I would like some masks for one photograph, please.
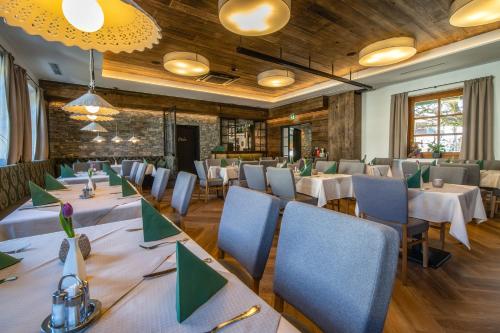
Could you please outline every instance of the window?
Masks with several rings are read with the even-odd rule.
[[[7,104],[5,84],[5,72],[3,59],[3,55],[0,51],[0,167],[7,164],[9,141],[9,118],[7,110]]]
[[[445,152],[444,157],[456,158],[461,149],[463,126],[463,89],[456,90],[420,96],[411,97],[409,100],[409,106],[410,114],[409,121],[408,142],[417,144],[420,148],[426,158],[431,157],[432,153],[427,145],[439,143],[444,146]]]
[[[37,93],[37,89],[32,82],[28,81],[29,102],[30,104],[31,123],[32,141],[32,158],[34,161],[35,157],[36,147],[37,134],[38,112]]]
[[[221,145],[225,147],[225,150],[229,152],[250,151],[266,151],[266,122],[240,119],[232,119],[220,118],[220,135]]]

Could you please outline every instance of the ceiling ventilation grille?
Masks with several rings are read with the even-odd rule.
[[[197,81],[201,82],[205,82],[217,85],[228,85],[238,80],[239,78],[240,77],[229,74],[217,72],[209,72],[209,73],[202,76],[197,79]]]
[[[59,64],[53,63],[49,63],[49,65],[51,68],[51,69],[55,75],[62,75],[62,73],[59,66],[57,65]]]

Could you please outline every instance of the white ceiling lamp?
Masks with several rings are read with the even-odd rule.
[[[92,114],[82,115],[77,114],[73,115],[70,115],[70,118],[74,120],[83,121],[101,121],[103,122],[110,121],[114,120],[114,118],[107,116],[103,116]]]
[[[237,34],[247,36],[260,36],[270,34],[283,28],[289,21],[291,13],[291,0],[255,0],[251,1],[245,0],[219,0],[218,3],[220,21],[223,26],[230,31]]]
[[[391,65],[408,59],[414,56],[417,52],[415,39],[411,37],[396,37],[373,43],[362,49],[359,54],[359,61],[360,65],[370,67]]]
[[[470,27],[488,24],[500,21],[500,0],[456,0],[451,4],[450,11],[450,19],[449,21],[451,25],[459,27]]]
[[[10,25],[20,27],[25,30],[28,34],[40,36],[49,41],[60,42],[69,47],[76,46],[84,50],[94,49],[103,52],[111,51],[115,53],[124,52],[142,51],[146,48],[151,48],[161,40],[161,30],[155,20],[132,0],[6,0],[1,0],[0,5],[0,15]]]
[[[98,135],[94,138],[92,140],[93,142],[100,143],[104,142],[107,140],[102,136],[100,136],[99,132]]]
[[[115,125],[115,136],[110,140],[114,143],[121,143],[123,141],[121,137],[118,136],[117,123]]]
[[[67,104],[62,107],[62,109],[68,112],[75,113],[82,115],[114,115],[120,113],[113,106],[101,97],[95,93],[95,83],[94,62],[93,49],[90,52],[90,59],[89,64],[90,76],[89,91],[83,95]]]
[[[131,138],[127,140],[130,142],[134,144],[139,142],[141,140],[133,134]]]
[[[166,54],[163,59],[163,64],[165,69],[175,74],[185,76],[199,76],[209,73],[210,67],[208,59],[201,55],[196,53],[188,52],[171,52]]]
[[[99,132],[108,132],[105,128],[97,123],[93,122],[80,129],[82,131]]]
[[[292,71],[275,69],[274,70],[270,70],[260,73],[257,77],[258,84],[265,87],[278,88],[288,86],[295,82],[295,75]]]

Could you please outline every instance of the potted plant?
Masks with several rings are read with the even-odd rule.
[[[443,152],[445,152],[445,146],[439,143],[429,143],[428,146],[429,149],[432,153],[432,157],[435,158],[440,158]]]

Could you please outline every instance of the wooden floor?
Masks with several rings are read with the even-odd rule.
[[[404,287],[398,277],[396,281],[384,332],[434,332],[500,332],[500,217],[496,218],[480,224],[471,223],[467,226],[472,248],[470,251],[453,238],[447,234],[446,250],[452,253],[452,258],[439,269],[425,268],[409,262],[408,285]],[[197,200],[197,195],[194,195],[188,216],[184,220],[187,233],[206,250],[215,256],[219,221],[224,201],[214,197],[207,203]],[[273,304],[272,283],[277,240],[276,235],[260,288],[260,296],[271,305]],[[438,231],[430,230],[431,246],[438,246]],[[301,322],[312,332],[322,332],[302,317]],[[296,317],[301,315],[287,306],[284,311]],[[169,202],[170,191],[164,201]]]

